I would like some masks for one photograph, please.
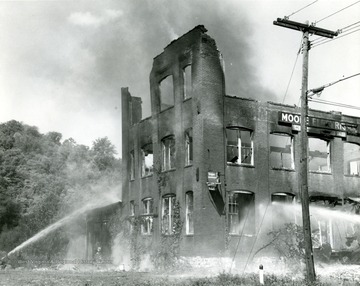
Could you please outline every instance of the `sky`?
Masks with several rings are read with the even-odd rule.
[[[316,23],[317,27],[336,31],[360,21],[360,2],[356,0],[332,1],[328,0],[308,1],[293,0],[289,1],[261,0],[257,1],[233,0],[153,0],[45,1],[0,1],[0,124],[13,119],[38,128],[41,133],[53,131],[62,133],[64,140],[71,137],[79,144],[90,146],[95,139],[107,136],[116,148],[121,158],[121,87],[128,87],[132,95],[141,97],[143,102],[143,118],[151,115],[149,79],[153,58],[162,52],[165,46],[199,24],[205,25],[210,36],[214,38],[225,60],[226,94],[252,98],[262,101],[271,101],[293,105],[300,105],[302,54],[298,54],[302,36],[300,32],[273,25],[274,20],[288,15],[292,21]],[[337,39],[311,49],[309,53],[309,90],[360,72],[360,30],[345,36],[346,29]],[[360,75],[327,87],[319,98],[360,107]],[[333,106],[310,103],[311,108],[327,110],[340,110]],[[341,109],[343,113],[360,117],[360,109]],[[327,18],[326,17],[354,3],[357,3]],[[312,3],[312,5],[292,15],[290,14]],[[348,33],[356,30],[356,25],[347,29]],[[318,37],[311,36],[310,41]]]

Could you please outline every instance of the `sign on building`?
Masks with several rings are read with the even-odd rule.
[[[346,122],[342,122],[334,120],[314,117],[308,116],[306,124],[308,128],[315,128],[323,130],[330,130],[331,135],[341,137],[346,137],[346,134],[360,135],[358,131],[358,126],[355,124]],[[281,124],[291,124],[293,130],[300,131],[301,118],[300,114],[291,113],[287,112],[279,111],[278,114],[278,122]]]

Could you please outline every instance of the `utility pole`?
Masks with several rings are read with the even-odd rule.
[[[287,28],[297,30],[303,32],[303,58],[302,77],[301,100],[301,130],[300,134],[301,138],[300,167],[299,176],[300,180],[299,181],[302,209],[303,231],[304,236],[305,258],[306,270],[307,278],[312,282],[316,280],[312,245],[311,230],[309,206],[308,181],[308,139],[307,132],[308,102],[308,66],[310,45],[309,38],[309,34],[313,34],[329,38],[332,38],[339,33],[319,28],[308,24],[308,22],[304,24],[288,20],[287,18],[283,19],[278,18],[273,24]]]

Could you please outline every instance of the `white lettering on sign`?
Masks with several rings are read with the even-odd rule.
[[[301,129],[301,126],[299,125],[292,125],[292,130],[299,131],[300,133]]]
[[[335,129],[343,131],[346,131],[346,126],[344,124],[339,122],[335,122]]]
[[[281,120],[282,121],[288,122],[286,121],[288,121],[287,116],[288,118],[288,114],[284,113],[280,114],[282,115]]]
[[[329,130],[335,130],[340,131],[338,136],[342,137],[344,134],[340,132],[345,132],[345,135],[348,131],[351,134],[358,134],[357,125],[337,121],[329,119],[313,117],[308,116],[306,119],[306,126]],[[279,111],[278,118],[279,122],[288,123],[292,125],[292,130],[298,130],[298,128],[293,126],[301,125],[301,115],[299,114],[290,113]]]
[[[281,121],[283,122],[299,124],[301,123],[301,119],[300,115],[296,114],[286,113],[282,112],[281,115]]]

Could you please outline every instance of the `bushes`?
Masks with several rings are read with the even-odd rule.
[[[85,203],[98,203],[100,198],[104,197],[104,192],[120,185],[120,161],[114,157],[116,153],[115,148],[107,138],[100,138],[94,141],[92,148],[82,145],[78,145],[72,138],[60,143],[62,135],[57,132],[50,132],[44,136],[35,128],[13,120],[6,123],[0,124],[0,250],[9,251],[28,239],[46,227],[71,213],[75,210],[83,207]],[[25,249],[30,254],[36,255],[40,253],[50,252],[45,256],[64,255],[67,231],[62,230],[56,236],[43,239],[36,247]]]
[[[174,205],[173,226],[173,230],[171,235],[161,235],[161,240],[159,244],[155,247],[151,256],[152,258],[152,262],[155,268],[159,270],[168,270],[175,269],[178,263],[179,257],[180,244],[182,236],[181,234],[182,232],[183,222],[181,219],[181,209],[180,204],[177,200]]]

